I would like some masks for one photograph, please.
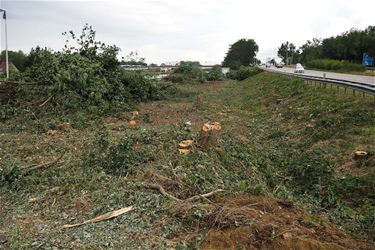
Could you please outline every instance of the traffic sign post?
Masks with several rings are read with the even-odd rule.
[[[369,55],[370,54],[364,53],[363,56],[363,60],[362,64],[368,67],[370,67],[374,66],[374,58]]]

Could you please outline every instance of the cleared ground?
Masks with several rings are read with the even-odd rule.
[[[93,119],[86,114],[49,117],[16,117],[0,124],[1,157],[2,179],[0,191],[0,247],[18,249],[105,249],[166,248],[245,249],[374,249],[375,225],[374,163],[375,131],[375,111],[372,98],[357,98],[331,90],[303,84],[302,80],[266,73],[262,73],[242,82],[231,81],[181,85],[176,93],[167,100],[140,104],[136,109],[140,114],[135,116],[126,111],[112,116]],[[107,212],[134,205],[134,210],[107,221],[64,229],[62,225],[82,222]],[[181,200],[220,189],[225,191],[193,202],[175,201],[146,185],[159,184],[169,194]],[[211,141],[204,147],[198,147],[202,125],[207,122],[219,122],[222,129],[210,133]],[[189,139],[195,140],[189,155],[181,155],[178,150],[180,141]],[[60,161],[33,171],[15,170],[58,159],[64,153]],[[367,158],[353,160],[353,153],[356,149],[368,152]],[[58,125],[68,121],[71,126],[58,130]],[[135,125],[129,124],[129,120],[136,120]],[[48,134],[49,129],[57,131]]]

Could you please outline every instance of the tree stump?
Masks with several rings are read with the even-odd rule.
[[[212,123],[206,123],[202,126],[198,140],[198,146],[205,151],[207,151],[211,148],[216,148],[218,144],[221,127],[220,123],[216,122]]]

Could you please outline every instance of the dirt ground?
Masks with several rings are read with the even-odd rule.
[[[213,229],[210,230],[207,237],[201,246],[202,249],[280,249],[284,250],[295,249],[319,250],[348,249],[373,249],[373,245],[362,241],[338,229],[327,221],[313,217],[304,211],[297,208],[291,203],[284,201],[267,198],[257,197],[245,195],[239,195],[232,197],[226,197],[219,201],[213,214],[207,222],[212,224]],[[241,219],[250,222],[247,226],[229,227]],[[216,228],[225,227],[220,229],[214,229]]]

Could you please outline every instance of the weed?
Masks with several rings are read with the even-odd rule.
[[[16,180],[18,179],[21,173],[19,166],[16,160],[12,158],[7,157],[2,159],[1,158],[0,169],[0,187],[2,186],[6,186],[11,184]]]

